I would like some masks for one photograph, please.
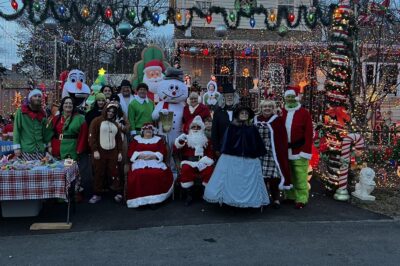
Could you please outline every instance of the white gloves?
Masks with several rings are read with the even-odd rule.
[[[186,142],[187,140],[187,135],[186,134],[182,134],[178,137],[178,141],[181,142]]]
[[[161,113],[164,115],[166,115],[170,112],[169,111],[168,109],[161,109],[160,112]]]
[[[99,160],[100,158],[100,153],[97,151],[96,151],[93,153],[94,159]]]

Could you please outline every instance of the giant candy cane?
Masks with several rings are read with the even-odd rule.
[[[353,147],[357,150],[363,149],[364,147],[364,141],[363,137],[359,134],[355,133],[351,133],[344,137],[342,141],[341,156],[340,158],[342,163],[340,169],[340,173],[338,177],[337,183],[338,185],[338,189],[347,189],[348,180],[348,176],[349,166],[351,154],[351,150]]]

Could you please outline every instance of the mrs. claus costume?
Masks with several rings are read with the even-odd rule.
[[[146,138],[142,137],[144,130],[149,129],[155,130],[152,124],[147,123],[142,128],[142,134],[135,136],[128,149],[128,155],[131,159],[132,165],[131,169],[128,174],[126,193],[127,206],[130,208],[135,208],[144,205],[160,203],[167,199],[173,191],[173,176],[171,170],[165,163],[165,159],[167,156],[167,151],[165,142],[158,136],[154,136],[151,138]],[[158,159],[144,160],[139,158],[140,155],[155,155]]]
[[[295,95],[297,103],[290,107],[287,102],[282,112],[282,116],[285,122],[288,138],[288,150],[291,169],[293,188],[285,193],[287,199],[294,200],[296,204],[296,208],[301,209],[308,201],[309,194],[308,187],[308,180],[307,182],[309,160],[311,159],[312,151],[312,147],[313,129],[311,116],[307,110],[300,105],[299,101],[297,88],[289,87],[285,94],[285,101],[288,95]]]

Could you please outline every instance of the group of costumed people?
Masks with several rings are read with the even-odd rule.
[[[311,117],[307,110],[300,106],[297,90],[289,88],[285,93],[285,105],[282,112],[282,116],[278,116],[276,102],[262,100],[257,115],[247,106],[240,104],[239,96],[230,83],[222,84],[220,89],[214,81],[207,83],[207,91],[201,98],[197,92],[190,92],[183,80],[183,70],[170,67],[166,69],[153,62],[145,71],[144,82],[137,84],[134,94],[130,81],[122,80],[119,94],[114,95],[108,85],[95,95],[95,100],[89,111],[85,112],[85,100],[91,91],[85,83],[85,74],[78,70],[71,70],[63,89],[63,95],[58,112],[49,118],[42,108],[42,91],[35,89],[29,93],[27,100],[15,114],[14,127],[14,141],[15,155],[27,160],[42,158],[46,151],[59,159],[71,158],[78,161],[81,169],[91,169],[94,174],[82,175],[82,179],[90,180],[90,186],[84,190],[90,192],[90,203],[98,203],[107,191],[112,191],[114,200],[118,202],[125,200],[128,207],[134,208],[145,205],[153,206],[169,198],[177,186],[184,192],[186,205],[190,205],[194,199],[193,190],[198,179],[204,190],[203,198],[209,202],[241,207],[251,207],[256,208],[270,204],[279,209],[280,204],[280,191],[284,189],[284,200],[292,201],[299,210],[308,203],[308,185],[307,178],[309,161],[311,157],[313,131]]]

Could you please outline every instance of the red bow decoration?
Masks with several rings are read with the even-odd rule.
[[[344,123],[350,121],[350,117],[344,107],[333,107],[326,111],[326,112],[329,116],[333,117],[337,117],[336,118],[340,125],[344,126]]]

